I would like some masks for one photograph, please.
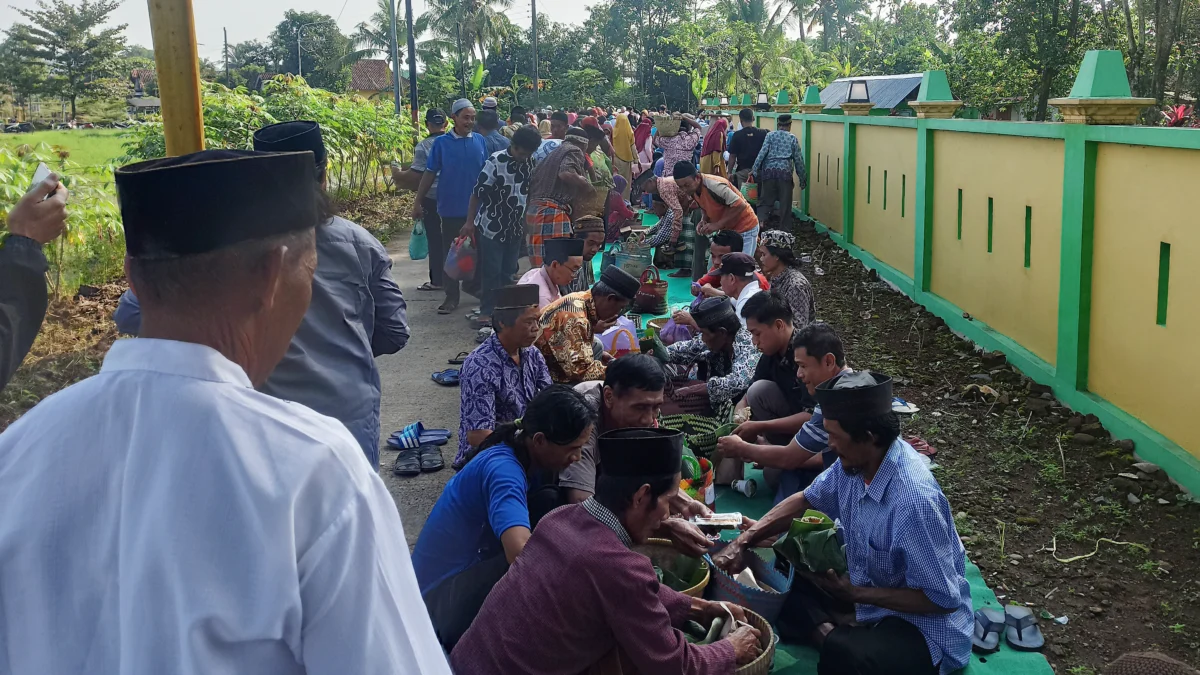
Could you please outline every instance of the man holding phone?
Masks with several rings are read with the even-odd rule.
[[[0,231],[0,388],[5,386],[30,349],[39,331],[47,309],[48,299],[45,276],[48,265],[42,247],[65,232],[67,191],[55,174],[39,171],[38,176],[45,174],[16,204],[8,214],[6,231]]]

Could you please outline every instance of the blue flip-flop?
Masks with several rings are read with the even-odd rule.
[[[999,610],[991,608],[980,608],[974,612],[974,632],[972,636],[972,650],[980,654],[990,654],[999,650],[1001,641],[1001,634],[1006,628],[1005,614]]]
[[[408,449],[417,448],[423,445],[445,445],[452,434],[448,429],[425,429],[419,420],[410,424],[403,429],[392,434],[387,441],[388,446],[397,449]]]
[[[457,369],[449,369],[431,374],[431,379],[440,385],[453,387],[459,385],[460,377],[460,371]]]
[[[1037,625],[1038,619],[1031,609],[1023,606],[1010,605],[1005,607],[1004,618],[1006,625],[1005,638],[1011,648],[1021,651],[1038,651],[1042,649],[1045,643],[1043,633]]]

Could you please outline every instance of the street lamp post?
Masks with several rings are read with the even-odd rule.
[[[297,53],[298,62],[297,67],[297,74],[300,78],[303,76],[302,63],[301,37],[303,29],[316,24],[316,22],[310,22],[299,27],[296,31]]]

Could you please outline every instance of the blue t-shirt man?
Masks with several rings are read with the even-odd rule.
[[[470,196],[476,180],[488,157],[486,145],[482,136],[473,132],[461,137],[452,129],[438,137],[430,150],[426,170],[438,173],[438,186],[437,203],[438,215],[444,218],[466,218]]]
[[[506,444],[499,444],[484,450],[472,459],[449,481],[434,507],[418,539],[412,555],[412,561],[421,593],[426,594],[441,582],[462,572],[485,559],[505,554],[499,537],[511,527],[531,527],[527,498],[528,483],[525,471],[518,460],[512,447]]]

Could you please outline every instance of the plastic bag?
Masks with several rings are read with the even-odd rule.
[[[673,319],[667,322],[659,332],[659,337],[664,345],[670,345],[679,342],[684,342],[690,340],[693,336],[689,327],[675,323]]]
[[[614,354],[614,341],[617,335],[623,330],[633,335],[637,335],[637,330],[636,326],[632,320],[626,316],[619,316],[614,325],[598,336],[604,348],[609,354]],[[616,348],[629,348],[625,346],[625,338],[622,336],[621,344],[616,346]],[[636,338],[634,342],[636,345]]]
[[[429,246],[424,224],[423,219],[415,219],[413,230],[409,244],[409,254],[411,260],[422,260],[428,257],[429,251]]]
[[[444,273],[453,280],[463,281],[473,278],[475,273],[477,252],[471,237],[461,235],[454,240],[449,250],[444,266]]]

